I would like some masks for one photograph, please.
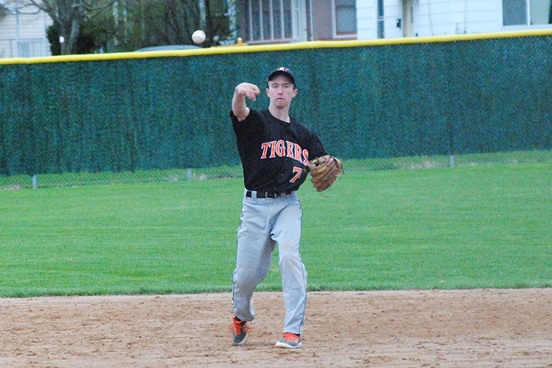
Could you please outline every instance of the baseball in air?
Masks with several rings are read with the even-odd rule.
[[[205,41],[206,35],[204,31],[200,30],[196,30],[192,35],[192,39],[194,43],[199,44],[203,43]]]

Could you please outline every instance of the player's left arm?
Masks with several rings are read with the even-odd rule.
[[[328,189],[343,172],[343,165],[340,159],[329,154],[325,149],[319,138],[314,134],[312,134],[309,144],[310,148],[309,153],[308,162],[305,166],[304,170],[311,175],[311,180],[316,190],[320,192]]]
[[[321,141],[317,135],[311,133],[307,148],[309,153],[308,157],[308,161],[312,161],[314,159],[319,157],[328,155]]]

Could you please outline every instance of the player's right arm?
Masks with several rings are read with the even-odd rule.
[[[239,121],[243,121],[249,114],[250,110],[246,103],[246,98],[255,101],[257,96],[261,93],[259,87],[251,83],[244,82],[236,86],[232,100],[232,111],[233,113]]]

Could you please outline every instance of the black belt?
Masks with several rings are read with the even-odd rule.
[[[287,191],[278,193],[274,192],[260,191],[253,191],[247,190],[246,193],[246,197],[252,198],[255,196],[252,194],[256,193],[256,198],[276,198],[280,197],[284,195],[289,195],[293,192],[289,190]]]

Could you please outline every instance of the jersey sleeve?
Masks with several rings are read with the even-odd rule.
[[[306,143],[306,148],[309,152],[308,159],[311,160],[318,157],[323,156],[327,154],[323,144],[317,135],[310,130],[309,128],[305,127],[305,131],[306,137],[305,139]]]
[[[248,116],[244,120],[240,121],[238,119],[233,113],[234,112],[230,111],[229,116],[231,118],[232,124],[234,131],[237,136],[241,136],[255,133],[259,131],[262,127],[260,123],[260,112],[251,108]]]

